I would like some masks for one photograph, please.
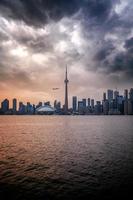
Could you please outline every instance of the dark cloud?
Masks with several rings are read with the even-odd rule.
[[[25,23],[38,26],[43,25],[48,22],[49,19],[55,20],[55,21],[60,19],[64,16],[68,16],[71,15],[76,12],[79,7],[78,2],[80,1],[72,0],[63,1],[61,0],[37,0],[39,1],[33,0],[1,0],[0,3],[0,10],[4,16],[10,17],[17,20],[23,20]]]
[[[95,17],[99,20],[103,19],[101,20],[103,20],[107,19],[110,14],[111,11],[115,1],[115,3],[118,1],[108,0],[109,1],[103,0],[89,0],[91,1],[86,1],[85,8],[85,14],[89,13],[87,14],[90,16]]]
[[[126,81],[128,82],[128,78],[133,79],[133,42],[132,31],[133,23],[132,16],[133,18],[132,5],[129,3],[133,0],[127,0],[126,10],[122,5],[117,11],[115,6],[120,4],[121,0],[0,0],[0,72],[0,81],[3,82],[15,84],[19,87],[28,87],[38,85],[39,80],[41,85],[43,81],[41,75],[42,73],[47,81],[49,79],[48,85],[53,78],[54,70],[60,71],[63,66],[67,63],[72,69],[74,73],[81,70],[80,77],[84,76],[84,72],[88,75],[96,72],[96,77],[102,74],[102,78],[106,76],[111,84],[113,81],[113,75],[114,73],[116,78],[121,73],[126,77]],[[52,76],[48,74],[47,70],[53,73]],[[60,30],[60,25],[63,30]]]
[[[122,74],[126,76],[124,77],[129,77],[131,80],[133,77],[133,50],[132,52],[133,48],[133,43],[131,46],[131,42],[129,46],[128,41],[130,40],[127,40],[125,45],[128,49],[126,51],[118,53],[114,58],[115,59],[111,62],[106,63],[107,72],[110,73],[124,73]],[[130,45],[130,49],[129,47]]]
[[[64,17],[65,16],[70,16],[77,12],[81,9],[85,15],[85,16],[97,18],[97,20],[106,20],[110,14],[112,8],[114,4],[115,1],[115,3],[118,1],[110,0],[80,0],[37,0],[39,1],[33,0],[1,0],[0,3],[0,12],[7,17],[12,18],[18,20],[22,20],[28,24],[34,25],[38,26],[43,25],[49,21],[49,19],[51,19],[56,21]]]
[[[133,37],[125,41],[125,48],[127,48],[128,49],[133,48]]]
[[[115,48],[112,43],[106,43],[106,41],[103,47],[102,45],[102,48],[98,51],[94,57],[94,60],[97,61],[102,61],[106,59],[112,52]]]
[[[119,55],[117,55],[114,61],[114,63],[111,67],[110,70],[111,68],[111,72],[120,72],[124,73],[125,76],[132,78],[133,76],[133,56],[132,56],[129,54],[122,54],[122,53]]]

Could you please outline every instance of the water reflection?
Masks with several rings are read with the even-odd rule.
[[[1,187],[0,191],[1,199],[7,198],[11,199],[80,199],[81,197],[84,199],[99,199],[100,195],[104,199],[110,198],[111,199],[115,196],[121,197],[131,192],[130,187],[133,187],[133,174],[132,170],[133,166],[133,150],[132,146],[133,142],[133,127],[132,129],[133,118],[129,116],[128,117],[122,116],[59,116],[2,116],[0,119],[0,185]]]

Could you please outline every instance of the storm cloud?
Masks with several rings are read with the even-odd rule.
[[[27,90],[29,97],[31,92],[42,92],[41,94],[53,99],[55,98],[50,94],[50,90],[53,86],[62,84],[62,78],[66,64],[69,66],[69,72],[72,82],[71,91],[77,93],[74,95],[85,96],[89,88],[90,95],[97,95],[97,91],[103,91],[108,87],[112,88],[118,85],[118,79],[119,81],[119,87],[132,86],[133,76],[133,9],[132,0],[57,0],[0,0],[0,7],[0,82],[1,84],[0,89],[6,91],[13,90],[15,95],[19,91]],[[61,90],[58,95],[62,99],[62,91]]]
[[[103,20],[109,16],[112,8],[117,1],[111,0],[105,1],[107,0],[54,0],[24,0],[1,0],[0,3],[0,7],[1,13],[7,17],[12,18],[18,20],[22,20],[26,23],[32,25],[38,25],[36,26],[42,25],[49,22],[50,19],[55,21],[59,20],[65,16],[71,16],[80,10],[84,12],[86,16],[96,17],[98,19],[103,19]]]

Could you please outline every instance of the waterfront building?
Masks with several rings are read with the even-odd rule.
[[[6,113],[9,109],[9,101],[10,100],[6,99],[1,103],[1,109],[3,113]]]
[[[133,88],[131,88],[129,94],[130,106],[131,106],[130,110],[131,108],[131,113],[133,116]]]
[[[130,101],[132,101],[133,103],[133,88],[131,88],[129,93],[129,97]]]
[[[91,108],[93,111],[94,107],[94,99],[91,99]]]
[[[128,113],[128,91],[129,90],[125,89],[124,94],[124,114],[127,115]]]
[[[56,111],[56,113],[60,113],[61,115],[61,102],[58,102],[56,99],[54,102],[54,107]]]
[[[41,102],[39,102],[37,106],[36,104],[36,108],[38,108],[42,106],[44,104]]]
[[[126,114],[131,115],[133,114],[132,109],[132,103],[129,99],[128,102],[128,113]]]
[[[106,101],[103,101],[103,113],[104,115],[108,115],[109,109],[109,104],[108,100],[104,100]]]
[[[76,112],[77,110],[77,98],[78,97],[74,96],[72,98],[72,108],[73,112]]]
[[[124,114],[124,97],[121,95],[119,95],[117,99],[118,105],[118,111],[122,114]]]
[[[107,95],[109,103],[113,100],[113,90],[109,90],[111,89],[107,90]]]
[[[44,102],[44,105],[46,105],[50,106],[50,101],[46,101],[48,102]]]
[[[100,101],[97,101],[95,106],[94,109],[95,114],[100,115],[102,112],[102,106]]]
[[[27,113],[27,107],[22,103],[24,102],[19,102],[19,114],[23,114],[22,115]]]
[[[30,102],[27,102],[27,106],[26,107],[27,111],[26,109],[27,114],[33,114],[34,113],[34,109],[32,105],[31,106]]]
[[[13,109],[13,114],[16,114],[17,110],[17,99],[15,97],[13,100],[13,104],[12,111]]]
[[[113,98],[113,90],[109,90],[111,89],[107,90],[107,96],[109,104],[109,114],[112,114],[113,112],[113,103],[114,105]]]
[[[114,99],[117,99],[119,95],[119,93],[116,89],[116,91],[114,91]]]
[[[84,109],[86,109],[86,99],[82,99]]]
[[[78,110],[79,114],[84,114],[84,105],[83,101],[78,101]]]
[[[103,101],[106,101],[106,93],[103,93]]]
[[[45,103],[45,105],[40,107],[36,109],[36,114],[45,115],[51,115],[55,113],[56,109],[50,106],[51,105],[46,105]]]
[[[90,106],[91,102],[90,98],[88,98],[88,99],[88,108],[90,108],[91,104]]]

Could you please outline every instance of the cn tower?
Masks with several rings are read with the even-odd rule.
[[[64,79],[65,87],[65,100],[64,109],[66,115],[68,112],[68,85],[69,81],[67,77],[67,65],[66,67],[65,80]]]

